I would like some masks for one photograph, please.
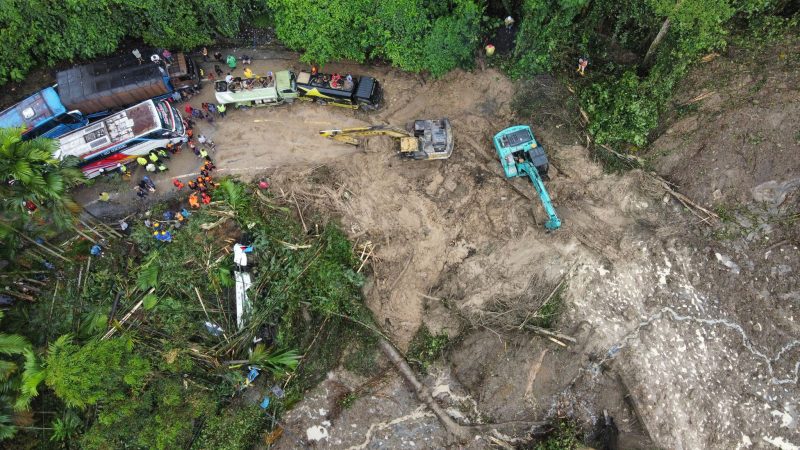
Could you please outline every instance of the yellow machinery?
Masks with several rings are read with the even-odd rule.
[[[409,126],[408,130],[389,125],[382,125],[326,130],[319,131],[320,135],[333,140],[353,145],[359,145],[359,138],[367,138],[373,136],[388,136],[399,140],[399,154],[403,157],[418,160],[446,159],[451,156],[453,148],[453,138],[450,124],[447,118],[431,120],[416,120]]]

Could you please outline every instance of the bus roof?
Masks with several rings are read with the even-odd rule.
[[[109,148],[122,142],[145,135],[161,128],[161,123],[158,111],[153,101],[149,100],[114,114],[100,121],[63,136],[59,138],[59,149],[55,155],[58,159],[62,159],[68,156],[74,156],[87,160]]]
[[[13,128],[22,127],[29,131],[51,118],[61,115],[67,111],[65,107],[60,100],[58,95],[53,87],[48,87],[32,95],[7,109],[0,114],[0,128]]]

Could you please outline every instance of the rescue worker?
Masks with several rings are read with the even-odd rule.
[[[254,74],[252,70],[248,67],[247,66],[244,70],[244,74],[245,78],[252,79],[254,76]]]
[[[202,202],[203,204],[207,205],[210,203],[211,199],[209,195],[207,193],[203,192],[202,194],[201,192]]]
[[[578,66],[576,70],[581,76],[585,76],[585,69],[587,68],[588,64],[589,63],[588,58],[580,57],[578,61]]]
[[[237,62],[235,56],[231,55],[227,55],[226,62],[230,69],[231,70],[235,70],[237,65]]]
[[[205,149],[206,148],[201,148],[199,151],[199,156],[209,161],[210,161],[210,157],[208,153]]]
[[[217,107],[217,110],[220,116],[220,118],[225,118],[226,108],[225,104],[220,103]]]
[[[159,162],[159,158],[156,152],[151,150],[148,156],[151,162],[155,164],[156,164]]]
[[[191,208],[198,209],[200,206],[198,198],[197,193],[193,193],[189,196],[188,200]]]
[[[147,159],[142,156],[138,156],[136,160],[139,165],[143,167],[145,167],[148,163]]]
[[[183,189],[184,185],[180,180],[176,178],[176,179],[173,180],[173,184],[177,189],[179,191]]]
[[[206,170],[209,172],[213,171],[216,167],[211,160],[206,160],[203,167]]]
[[[195,181],[191,180],[187,183],[188,188],[193,191],[197,189],[197,185]]]
[[[170,155],[169,154],[165,149],[161,148],[157,150],[157,156],[164,159],[170,159]]]
[[[132,176],[131,175],[126,166],[118,162],[117,167],[117,168],[120,174],[125,178],[129,178]]]

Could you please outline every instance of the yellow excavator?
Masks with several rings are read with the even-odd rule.
[[[405,129],[390,125],[383,125],[325,130],[319,131],[320,135],[336,141],[358,146],[360,138],[365,138],[373,136],[388,136],[399,140],[398,152],[401,157],[418,160],[448,159],[451,155],[453,148],[453,138],[450,123],[447,118],[429,120],[416,120]]]

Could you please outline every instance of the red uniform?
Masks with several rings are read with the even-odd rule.
[[[173,181],[173,185],[179,190],[180,190],[184,187],[184,183],[183,183],[177,179],[174,179]]]

